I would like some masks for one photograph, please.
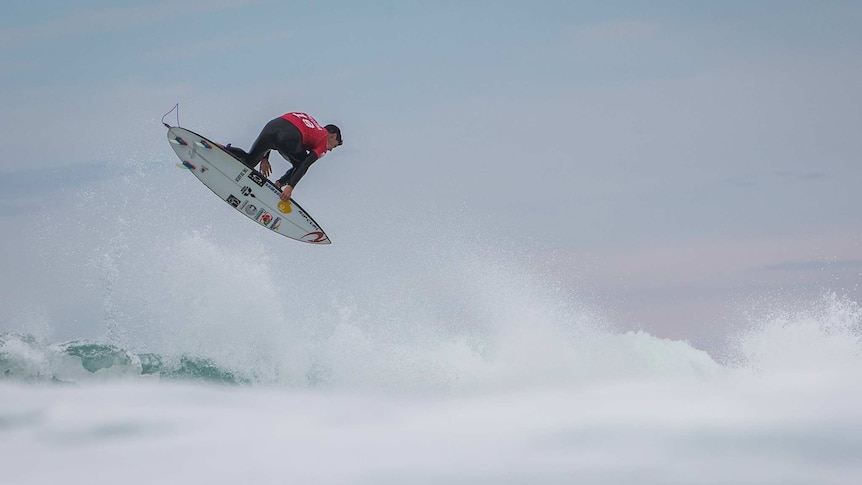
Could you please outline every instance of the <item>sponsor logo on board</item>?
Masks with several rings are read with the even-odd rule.
[[[253,192],[253,191],[250,187],[246,186],[243,186],[241,190],[242,195],[248,197],[248,196],[255,197],[256,197]]]
[[[304,241],[312,243],[322,243],[327,241],[328,237],[321,231],[312,232],[305,235],[300,239]]]
[[[257,185],[261,187],[263,187],[267,180],[255,172],[251,172],[250,174],[249,172],[248,178]]]
[[[249,204],[244,209],[245,213],[249,216],[255,216],[257,211],[257,207],[253,204]]]
[[[292,207],[290,201],[279,201],[277,208],[280,212],[284,214],[288,214],[292,212]]]
[[[226,200],[232,207],[237,208],[239,207],[241,200],[232,195],[229,195],[229,196]]]
[[[299,212],[309,225],[310,225],[314,228],[320,230],[320,228],[304,211],[300,210]]]
[[[245,167],[235,179],[235,180],[238,184],[242,178],[248,173],[249,169]]]
[[[272,184],[267,182],[266,187],[276,195],[280,196],[281,194],[281,190],[280,190]]]
[[[265,226],[269,226],[269,224],[273,221],[273,217],[271,213],[265,212],[261,217],[259,221],[259,222]]]

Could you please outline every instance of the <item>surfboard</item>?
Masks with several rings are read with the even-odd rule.
[[[313,244],[330,244],[331,242],[325,232],[303,208],[292,199],[288,201],[280,201],[281,190],[259,172],[246,166],[232,154],[223,149],[217,144],[200,135],[180,127],[169,127],[167,136],[171,146],[181,161],[179,166],[188,170],[207,187],[229,205],[248,218],[273,232],[292,239]]]

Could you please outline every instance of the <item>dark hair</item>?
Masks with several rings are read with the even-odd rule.
[[[336,138],[340,146],[343,143],[342,140],[341,130],[335,125],[333,124],[329,124],[325,126],[325,128],[329,133],[336,134]]]

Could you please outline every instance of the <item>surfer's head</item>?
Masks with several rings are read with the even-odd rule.
[[[327,150],[331,150],[336,147],[342,145],[343,141],[342,140],[341,130],[337,126],[333,124],[329,124],[324,127],[328,133],[327,142]]]

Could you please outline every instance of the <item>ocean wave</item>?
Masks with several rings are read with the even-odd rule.
[[[2,333],[0,337],[0,375],[3,379],[24,382],[76,383],[105,381],[111,379],[159,379],[189,381],[232,385],[249,384],[251,379],[216,364],[211,358],[189,355],[167,356],[154,353],[136,353],[111,344],[86,341],[74,341],[62,343],[47,344],[28,334]]]
[[[862,376],[862,309],[857,302],[831,293],[799,310],[765,308],[732,343],[734,358],[723,362],[685,341],[660,338],[644,332],[615,333],[605,329],[562,325],[566,318],[541,318],[536,315],[520,324],[508,324],[478,332],[455,332],[445,335],[395,339],[390,331],[375,325],[359,325],[349,317],[332,326],[329,331],[291,340],[288,346],[274,345],[254,347],[188,340],[190,346],[174,352],[140,352],[107,342],[80,340],[53,344],[26,333],[0,333],[0,379],[24,382],[86,383],[122,379],[184,381],[229,385],[271,385],[297,388],[364,389],[431,392],[441,391],[470,392],[497,389],[564,388],[598,382],[676,380],[706,381],[729,376],[811,376],[815,378],[857,379]]]

